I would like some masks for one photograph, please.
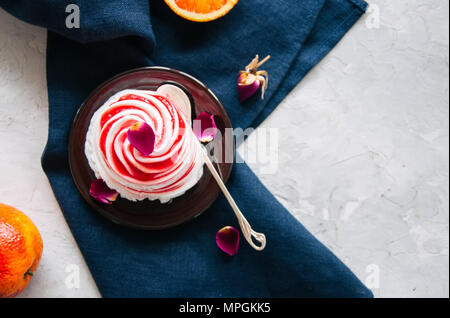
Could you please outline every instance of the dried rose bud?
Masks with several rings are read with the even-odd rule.
[[[266,90],[267,90],[269,77],[267,71],[258,71],[258,68],[268,60],[271,56],[268,56],[259,63],[259,56],[257,55],[255,59],[245,68],[245,71],[241,71],[238,80],[237,84],[238,90],[238,96],[241,103],[245,101],[254,95],[258,90],[261,86],[262,99],[264,99],[264,95]]]

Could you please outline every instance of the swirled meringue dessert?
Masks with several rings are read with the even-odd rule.
[[[120,196],[131,201],[150,200],[160,200],[163,204],[183,194],[197,183],[202,176],[204,163],[201,152],[201,146],[191,128],[190,117],[185,103],[176,95],[172,98],[166,94],[167,88],[164,84],[158,91],[140,90],[126,90],[119,92],[113,96],[94,113],[86,136],[85,153],[91,168],[98,179],[102,179],[108,187],[118,192]],[[143,144],[143,139],[148,138],[150,146]]]

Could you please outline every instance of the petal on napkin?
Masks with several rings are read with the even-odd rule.
[[[147,123],[143,122],[138,122],[129,129],[127,133],[127,137],[131,145],[145,156],[149,155],[153,152],[155,143],[155,134],[152,128]]]
[[[118,192],[109,188],[104,181],[105,180],[99,179],[95,179],[91,184],[90,188],[89,193],[92,197],[101,202],[107,204],[111,204],[116,200],[118,196]]]
[[[223,251],[231,256],[235,256],[238,252],[240,239],[240,235],[238,230],[231,226],[226,226],[217,232],[216,237],[216,242],[219,248]]]
[[[217,133],[217,127],[214,119],[214,115],[205,112],[201,112],[195,120],[193,130],[196,136],[202,143],[206,143],[212,141],[215,137]]]
[[[243,72],[244,73],[241,73],[238,79],[238,94],[239,100],[241,103],[245,101],[251,97],[257,92],[261,85],[260,81],[258,81],[254,75]]]

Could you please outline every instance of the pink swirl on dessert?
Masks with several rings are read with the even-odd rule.
[[[203,172],[203,162],[201,154],[201,147],[194,134],[183,112],[174,105],[166,98],[153,91],[135,90],[124,90],[111,97],[92,117],[86,138],[85,151],[90,166],[95,173],[97,178],[102,178],[110,188],[116,190],[122,197],[134,201],[146,199],[155,200],[159,199],[163,203],[183,194],[198,182]],[[127,138],[129,128],[139,122],[145,122],[152,128],[155,134],[155,145],[154,150],[150,155],[145,156],[132,146]]]

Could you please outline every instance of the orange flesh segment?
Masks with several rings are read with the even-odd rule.
[[[164,0],[169,7],[177,14],[183,18],[193,21],[198,22],[206,22],[215,20],[225,15],[237,4],[239,0]]]
[[[189,11],[203,14],[212,12],[220,10],[221,8],[227,4],[228,0],[175,0],[176,5],[180,8]]]

